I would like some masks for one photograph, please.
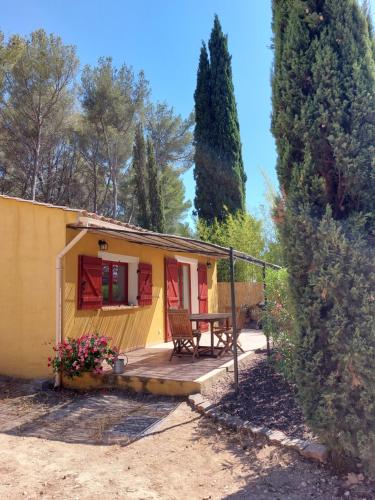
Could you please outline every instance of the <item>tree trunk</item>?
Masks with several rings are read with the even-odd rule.
[[[33,168],[32,185],[32,190],[31,197],[32,201],[35,201],[36,196],[37,176],[38,178],[39,168],[40,151],[41,141],[41,133],[40,126],[38,130],[37,142],[35,150],[35,155]]]
[[[97,213],[97,167],[95,163],[94,165],[94,184],[93,189],[94,187],[93,200],[93,212],[96,213]]]
[[[118,200],[118,192],[117,179],[115,174],[113,171],[112,176],[112,184],[113,188],[112,201],[112,217],[115,218],[116,218],[117,214]]]

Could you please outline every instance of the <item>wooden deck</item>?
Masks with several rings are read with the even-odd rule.
[[[169,362],[172,347],[172,343],[164,343],[150,347],[133,351],[128,353],[128,363],[123,374],[115,376],[110,369],[101,375],[84,374],[84,376],[70,382],[64,379],[64,385],[78,389],[101,388],[122,388],[139,392],[144,392],[163,395],[182,396],[200,392],[204,386],[213,382],[233,367],[233,354],[227,354],[217,358],[202,357],[192,363],[192,356],[173,357]],[[260,330],[245,330],[240,335],[239,342],[246,353],[239,353],[239,361],[249,356],[257,349],[266,347],[266,338]],[[201,344],[209,346],[210,340],[209,332],[202,335]]]

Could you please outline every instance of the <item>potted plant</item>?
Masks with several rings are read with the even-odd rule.
[[[91,372],[97,374],[102,373],[104,362],[113,367],[114,363],[118,358],[119,353],[118,348],[109,346],[110,338],[96,334],[85,334],[78,338],[68,338],[60,343],[54,348],[55,354],[54,358],[48,358],[48,366],[52,366],[54,372],[61,372],[62,374],[71,378],[80,376],[84,372]]]

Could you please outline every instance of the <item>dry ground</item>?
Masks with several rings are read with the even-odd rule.
[[[0,499],[39,498],[76,499],[111,499],[115,498],[138,499],[268,499],[296,499],[372,498],[368,490],[353,492],[328,470],[303,460],[293,452],[287,452],[275,447],[230,433],[199,416],[184,402],[174,402],[172,412],[145,435],[139,436],[136,441],[119,444],[87,444],[70,440],[68,431],[57,431],[55,435],[48,434],[48,439],[35,437],[29,433],[27,425],[19,425],[19,432],[15,433],[11,423],[34,414],[42,415],[45,410],[42,402],[37,399],[31,402],[25,393],[11,400],[3,395],[0,401],[0,422],[9,419],[8,431],[0,428]],[[67,394],[61,396],[60,407],[67,403],[80,401],[82,397]],[[97,428],[97,441],[101,442],[100,432]],[[42,429],[44,420],[39,417],[39,422]],[[111,406],[107,415],[111,417]],[[96,426],[91,420],[89,425]]]

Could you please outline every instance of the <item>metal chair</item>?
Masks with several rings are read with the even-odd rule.
[[[182,356],[184,350],[187,354],[191,354],[193,358],[193,363],[199,356],[199,342],[201,335],[200,331],[193,330],[189,317],[189,312],[184,309],[168,309],[168,315],[172,338],[173,344],[173,349],[170,358],[170,362],[174,355]]]

